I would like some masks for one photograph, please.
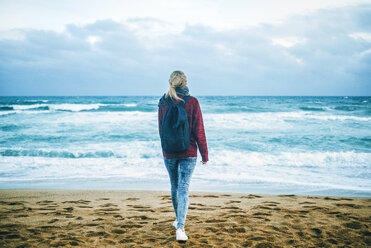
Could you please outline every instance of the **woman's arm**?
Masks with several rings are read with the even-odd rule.
[[[193,130],[192,130],[196,138],[197,143],[202,157],[202,160],[205,164],[208,160],[208,151],[206,138],[202,114],[198,100],[195,97],[195,102],[193,112],[194,119],[193,124]]]
[[[162,124],[163,112],[163,108],[159,106],[158,111],[158,129],[160,137],[161,137],[161,128]]]

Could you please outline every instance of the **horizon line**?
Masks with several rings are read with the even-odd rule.
[[[194,95],[192,96],[209,97],[215,97],[213,96],[222,97],[371,97],[371,95]],[[157,97],[162,95],[0,95],[0,97]]]

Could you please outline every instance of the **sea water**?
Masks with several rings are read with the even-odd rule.
[[[240,96],[196,96],[201,106],[209,152],[209,161],[205,166],[200,163],[200,153],[190,186],[190,191],[242,192],[247,193],[290,194],[347,196],[371,196],[371,97],[262,97]],[[170,181],[164,164],[158,130],[157,104],[160,96],[70,97],[0,97],[0,188],[98,189],[170,190]]]

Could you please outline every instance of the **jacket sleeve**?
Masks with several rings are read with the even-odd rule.
[[[193,123],[193,132],[196,138],[197,143],[202,157],[202,161],[207,162],[208,160],[208,151],[204,126],[202,114],[199,104],[198,100],[195,97],[195,103],[193,111],[194,120]]]
[[[158,112],[158,129],[160,137],[161,137],[161,128],[162,124],[163,108],[160,106],[159,105]]]

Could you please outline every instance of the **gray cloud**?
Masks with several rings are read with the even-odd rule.
[[[168,77],[172,70],[181,68],[187,73],[192,93],[196,95],[336,95],[371,95],[371,39],[371,4],[331,9],[318,10],[304,16],[291,16],[278,25],[267,24],[236,30],[220,31],[204,26],[187,25],[181,33],[173,34],[150,35],[154,27],[166,27],[167,23],[160,20],[143,18],[131,19],[124,23],[120,23],[110,20],[100,20],[84,26],[68,25],[63,33],[39,30],[14,30],[22,35],[24,39],[0,39],[0,95],[160,95],[166,90]],[[134,25],[140,28],[140,33],[129,26]],[[361,38],[357,37],[351,34],[361,34]]]

